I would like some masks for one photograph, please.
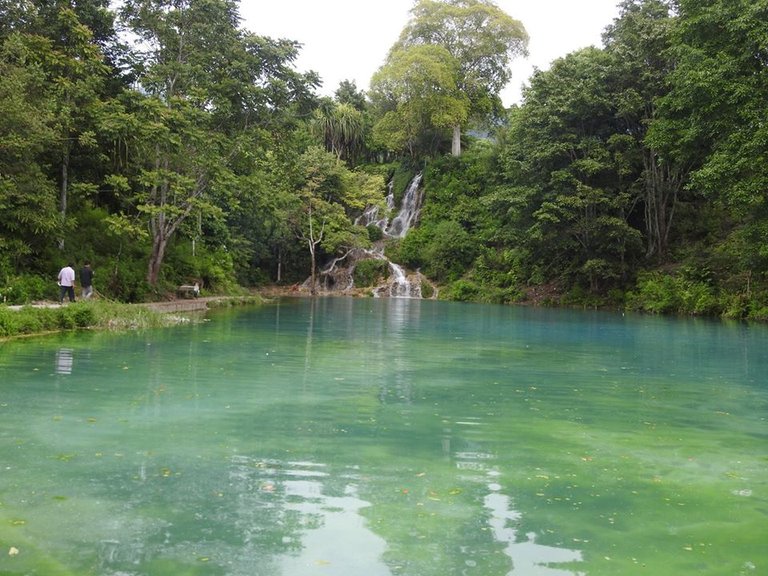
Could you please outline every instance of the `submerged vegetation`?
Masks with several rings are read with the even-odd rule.
[[[411,271],[418,271],[443,299],[623,308],[651,312],[768,320],[768,171],[765,112],[768,105],[768,1],[622,0],[617,20],[606,24],[602,48],[589,47],[564,56],[528,79],[522,102],[505,110],[498,95],[509,79],[509,60],[524,56],[528,39],[524,26],[489,0],[416,0],[410,17],[366,93],[345,80],[330,98],[317,95],[321,80],[315,72],[295,70],[300,44],[256,35],[241,27],[234,0],[127,0],[116,10],[107,0],[67,2],[35,0],[4,8],[0,28],[0,300],[10,305],[57,299],[56,273],[66,262],[94,264],[96,290],[111,301],[142,302],[163,299],[181,285],[199,283],[207,295],[236,293],[244,288],[308,284],[313,291],[321,267],[348,252],[384,241],[386,256]],[[368,206],[385,210],[390,188],[397,207],[415,174],[422,174],[423,203],[418,224],[405,238],[386,238],[374,227],[354,224]],[[388,273],[382,262],[361,265],[354,279],[362,294]],[[41,312],[41,325],[80,325],[71,312]]]

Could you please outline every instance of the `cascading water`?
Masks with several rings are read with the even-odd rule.
[[[384,254],[384,244],[380,241],[371,249],[353,249],[342,256],[331,261],[320,273],[321,289],[325,291],[348,292],[354,288],[353,272],[357,262],[364,259],[387,260],[391,274],[386,284],[372,290],[375,297],[408,298],[421,298],[421,281],[412,282],[402,267],[390,261]],[[385,237],[394,238],[403,238],[417,221],[423,198],[423,192],[420,187],[423,174],[419,173],[410,182],[403,197],[400,210],[390,223],[388,215],[381,216],[377,206],[369,206],[355,221],[355,225],[366,226],[374,225],[382,231]],[[386,203],[389,214],[394,208],[395,204],[393,183],[389,182]]]
[[[401,238],[405,236],[411,227],[417,221],[421,206],[423,193],[420,185],[422,177],[422,173],[418,173],[413,179],[409,185],[403,198],[400,211],[389,226],[384,231],[386,235],[393,237]]]
[[[387,296],[395,298],[421,298],[421,288],[420,283],[413,283],[408,279],[404,269],[400,266],[390,261],[388,261],[392,276],[389,283],[382,287],[377,288],[374,292],[374,297]]]

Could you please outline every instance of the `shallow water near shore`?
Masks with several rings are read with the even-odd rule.
[[[76,333],[0,344],[0,574],[132,576],[223,575],[516,575],[682,575],[763,574],[768,565],[768,328],[738,323],[408,300],[408,299],[284,299],[271,306],[213,311],[205,323],[128,334]]]

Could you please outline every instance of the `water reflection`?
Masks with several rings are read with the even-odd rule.
[[[275,517],[284,528],[275,562],[276,574],[301,574],[310,569],[322,569],[323,573],[358,574],[388,576],[392,574],[382,559],[387,543],[370,530],[359,511],[371,505],[358,496],[357,470],[346,470],[339,474],[331,474],[326,465],[313,462],[284,462],[273,460],[256,460],[243,456],[235,456],[232,460],[231,480],[249,493],[258,493],[256,510],[267,508],[278,512]],[[263,518],[252,518],[254,524],[245,529],[256,529],[264,523]],[[255,502],[250,498],[249,506],[253,511]]]
[[[147,575],[292,576],[316,573],[344,576],[439,575],[576,576],[587,573],[624,573],[634,559],[648,564],[648,573],[670,576],[760,570],[766,553],[753,536],[765,532],[765,377],[768,370],[765,334],[736,342],[704,335],[665,333],[678,325],[650,318],[651,330],[627,331],[624,317],[578,328],[570,313],[558,324],[556,312],[442,305],[435,302],[324,299],[292,302],[251,313],[229,313],[193,328],[117,337],[73,336],[0,346],[0,462],[4,462],[0,538],[21,550],[17,557],[0,557],[0,573],[37,574],[49,573],[54,563],[67,573],[125,576]],[[536,470],[562,478],[543,485]],[[602,562],[624,563],[610,572]]]
[[[220,515],[234,520],[232,527],[241,543],[231,548],[224,544],[218,547],[232,555],[210,554],[217,565],[228,565],[231,574],[300,574],[319,569],[328,574],[365,574],[369,576],[391,576],[392,572],[384,559],[391,544],[372,530],[361,512],[372,504],[359,496],[362,473],[354,466],[336,470],[325,464],[308,461],[293,462],[236,455],[231,458],[228,474],[230,490],[234,491],[234,501],[224,498]],[[516,526],[522,522],[522,514],[514,509],[510,498],[502,493],[499,474],[493,467],[494,455],[481,451],[456,451],[454,455],[457,468],[485,482],[488,492],[482,503],[488,514],[485,521],[495,541],[502,545],[512,567],[508,576],[577,576],[583,573],[562,569],[559,564],[582,561],[581,551],[537,544],[535,534],[520,535]],[[126,549],[119,553],[116,541],[102,540],[103,566],[126,561]],[[165,554],[175,547],[166,535]],[[176,551],[187,556],[186,547],[176,543]],[[135,549],[134,556],[148,553]],[[468,560],[467,567],[471,570],[474,560]]]
[[[386,549],[386,542],[367,528],[364,518],[360,514],[360,510],[370,505],[358,497],[356,485],[352,484],[345,485],[343,495],[335,496],[323,494],[323,486],[318,480],[287,480],[284,485],[288,511],[294,512],[308,520],[301,539],[302,548],[298,553],[284,556],[281,563],[284,574],[300,574],[313,567],[324,567],[327,573],[342,570],[344,574],[391,575],[390,571],[381,559]]]
[[[55,360],[55,370],[57,374],[61,374],[68,375],[72,373],[73,365],[73,350],[69,348],[61,348],[57,350]]]
[[[559,569],[555,565],[573,562],[582,562],[582,556],[580,551],[537,544],[535,533],[526,534],[523,541],[518,534],[518,530],[514,526],[520,523],[522,517],[521,513],[513,509],[511,498],[499,492],[501,487],[496,482],[491,482],[488,487],[491,491],[484,499],[485,507],[491,511],[491,517],[489,523],[496,540],[506,546],[504,552],[511,560],[514,568],[509,572],[507,576],[580,576],[585,573]]]
[[[504,546],[503,553],[508,556],[513,567],[506,576],[584,576],[584,572],[576,572],[562,568],[558,565],[583,561],[581,551],[539,544],[534,533],[520,534],[517,527],[522,523],[523,517],[522,513],[514,509],[512,498],[502,493],[500,474],[492,465],[494,455],[481,451],[457,451],[453,454],[457,469],[467,471],[486,472],[488,494],[483,498],[484,506],[490,513],[488,524],[496,541]],[[450,443],[444,435],[442,441],[444,450]]]

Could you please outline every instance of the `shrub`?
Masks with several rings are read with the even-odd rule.
[[[422,280],[420,284],[420,291],[422,298],[428,299],[433,297],[434,293],[434,287],[431,283]]]
[[[373,286],[386,279],[389,275],[389,265],[386,260],[370,259],[365,259],[357,262],[352,276],[356,287],[368,287]]]
[[[451,284],[445,292],[445,298],[450,300],[461,301],[477,301],[482,293],[481,288],[475,283],[465,279],[461,279]]]
[[[78,303],[67,307],[68,310],[70,310],[76,327],[81,328],[88,328],[93,326],[98,322],[94,308],[88,303]]]
[[[627,306],[632,309],[660,314],[686,314],[709,315],[722,313],[724,308],[720,302],[713,287],[703,282],[690,280],[672,275],[655,272],[639,276],[636,290],[627,294]]]
[[[430,238],[423,254],[426,260],[425,270],[430,277],[440,280],[451,280],[459,278],[471,265],[477,251],[472,239],[468,232],[458,223],[450,221],[444,221],[434,227]]]
[[[57,308],[58,327],[62,329],[74,329],[77,325],[74,317],[74,313],[67,307],[63,307],[58,309]]]
[[[17,325],[18,313],[14,311],[10,310],[6,307],[0,307],[0,337],[6,337],[18,333],[16,327]]]
[[[369,224],[366,228],[368,235],[369,240],[372,242],[376,242],[382,239],[384,235],[383,231],[377,225],[373,224]]]
[[[53,281],[49,281],[39,276],[16,276],[9,279],[5,287],[0,288],[0,300],[6,303],[15,305],[26,304],[32,301],[47,299],[53,299],[58,297],[57,288]]]

